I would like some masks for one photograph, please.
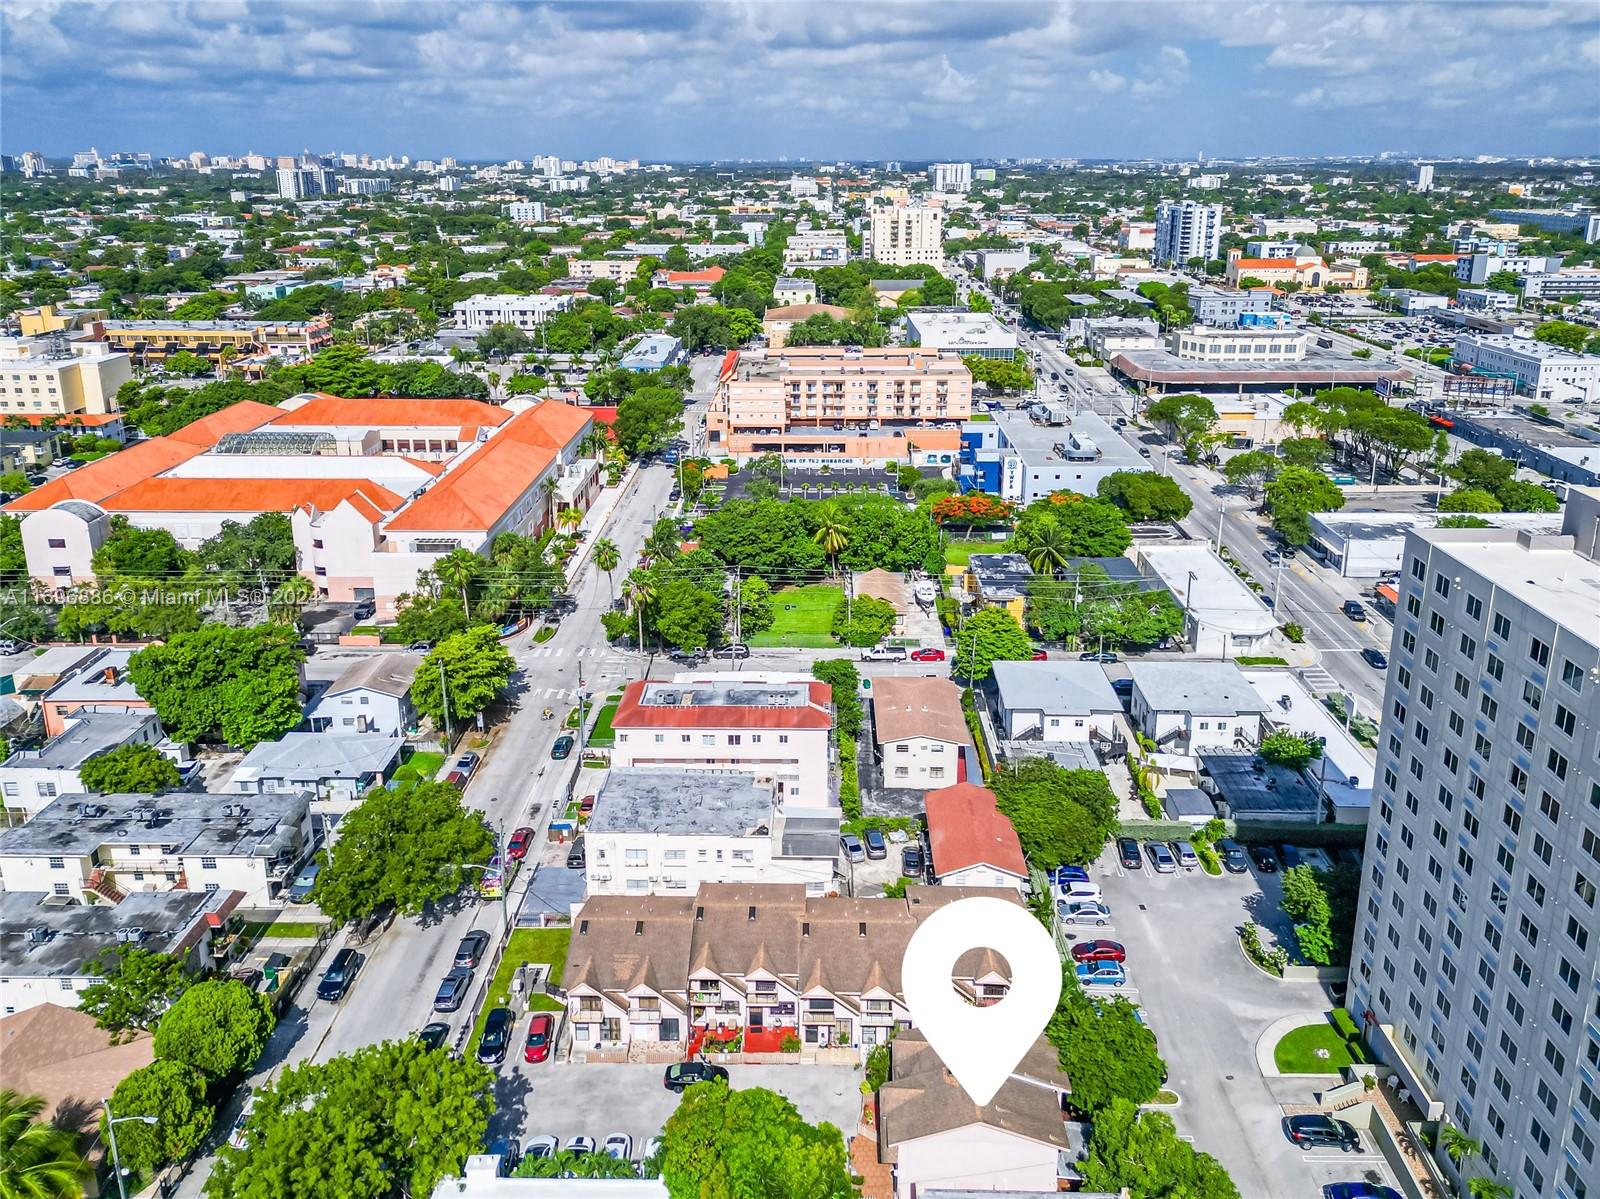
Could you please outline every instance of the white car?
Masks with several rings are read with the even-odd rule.
[[[632,1139],[629,1134],[621,1133],[612,1133],[605,1138],[602,1150],[605,1154],[621,1161],[629,1161],[632,1157]]]
[[[1103,898],[1101,887],[1090,881],[1075,879],[1061,881],[1057,886],[1057,898],[1065,901],[1099,901]]]
[[[559,1139],[552,1135],[544,1134],[529,1138],[524,1147],[523,1154],[525,1158],[539,1159],[552,1157],[559,1151]]]
[[[236,1149],[245,1149],[247,1141],[246,1126],[253,1109],[256,1095],[252,1094],[246,1100],[243,1107],[232,1128],[229,1139],[229,1145]]]
[[[579,1135],[569,1139],[565,1146],[566,1150],[575,1155],[584,1155],[594,1153],[597,1147],[594,1138],[584,1135]]]
[[[647,1166],[659,1155],[663,1146],[661,1137],[650,1137],[643,1144],[640,1161]]]

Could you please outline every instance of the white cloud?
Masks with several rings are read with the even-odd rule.
[[[1085,77],[1086,82],[1096,91],[1106,95],[1114,95],[1126,89],[1128,81],[1127,77],[1110,70],[1096,68],[1089,72]]]

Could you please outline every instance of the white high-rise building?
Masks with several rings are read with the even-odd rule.
[[[933,192],[945,193],[966,193],[972,186],[972,165],[968,162],[961,163],[934,163],[929,166],[929,175]]]
[[[1165,200],[1158,206],[1153,256],[1154,262],[1181,265],[1194,258],[1213,260],[1221,257],[1221,239],[1223,223],[1223,210],[1220,204],[1202,204],[1192,200]]]
[[[1600,1147],[1600,677],[1600,489],[1574,487],[1560,536],[1509,529],[1441,529],[1408,535],[1403,555],[1374,795],[1354,937],[1348,1002],[1384,1072],[1397,1075],[1427,1118],[1448,1120],[1482,1145],[1469,1163],[1473,1175],[1488,1173],[1524,1199],[1565,1199],[1595,1193]]]
[[[920,206],[875,207],[871,213],[864,246],[866,257],[885,264],[898,266],[924,264],[936,267],[942,265],[943,213],[940,209]]]
[[[279,167],[276,172],[279,197],[296,200],[335,193],[339,187],[337,177],[333,171],[321,168]]]
[[[532,223],[542,222],[546,219],[547,207],[544,201],[513,201],[505,206],[507,216],[514,221]]]
[[[1419,192],[1427,192],[1433,190],[1434,169],[1433,165],[1424,163],[1416,163],[1414,169],[1412,183],[1413,189]]]

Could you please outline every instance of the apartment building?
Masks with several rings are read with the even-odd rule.
[[[785,269],[798,268],[814,269],[845,264],[849,258],[846,235],[841,231],[815,230],[794,233],[789,236],[783,252],[783,262]]]
[[[1159,751],[1193,754],[1205,748],[1243,748],[1260,744],[1263,719],[1268,710],[1237,666],[1230,662],[1186,659],[1134,661],[1128,665],[1133,682],[1130,715],[1135,729],[1155,742]]]
[[[333,343],[331,317],[302,321],[233,320],[206,321],[168,320],[109,320],[90,323],[84,335],[87,340],[102,342],[110,348],[128,354],[140,365],[159,364],[175,353],[190,352],[216,364],[238,365],[245,359],[265,356],[292,363],[311,356]]]
[[[134,376],[130,355],[97,343],[69,342],[64,339],[42,338],[0,338],[0,422],[12,414],[32,417],[109,414],[117,410],[116,391]]]
[[[283,199],[300,200],[319,196],[335,194],[338,190],[338,178],[332,170],[316,168],[279,167],[276,172],[278,195]]]
[[[128,662],[135,650],[119,648],[103,648],[87,654],[60,675],[40,696],[40,710],[45,734],[54,739],[66,732],[75,713],[153,714],[153,707],[140,696],[127,675]]]
[[[838,802],[830,787],[832,711],[830,686],[808,677],[772,673],[681,673],[672,681],[636,680],[626,685],[612,721],[615,737],[612,768],[645,767],[744,775],[772,789],[780,803],[816,808],[835,808]]]
[[[908,887],[906,898],[808,897],[801,885],[707,884],[692,895],[603,895],[591,897],[576,911],[563,978],[575,1053],[623,1048],[634,1043],[694,1043],[705,1029],[742,1030],[747,1047],[769,1041],[775,1050],[785,1035],[795,1036],[805,1048],[880,1044],[911,1024],[899,978],[905,948],[922,919],[942,905],[978,895],[1021,902],[1011,888]],[[987,949],[970,951],[957,960],[952,981],[975,1003],[999,1001],[1009,988],[1009,977],[999,956]]]
[[[935,880],[942,886],[972,886],[1009,887],[1021,893],[1029,884],[1029,871],[1013,824],[998,808],[994,793],[974,783],[964,782],[929,791],[925,798],[931,869]]]
[[[849,310],[839,306],[809,302],[791,303],[767,308],[762,318],[762,328],[770,350],[784,349],[790,332],[795,325],[816,316],[827,316],[835,320],[847,320],[850,316]]]
[[[310,851],[310,797],[303,793],[262,794],[248,797],[188,792],[169,792],[159,795],[105,794],[61,796],[24,825],[0,831],[0,882],[6,890],[47,892],[83,903],[120,902],[125,895],[147,891],[240,891],[247,907],[273,903]]]
[[[155,713],[149,710],[131,711],[85,711],[66,718],[64,730],[37,749],[16,749],[0,763],[0,794],[6,814],[18,814],[27,821],[60,796],[84,792],[79,772],[84,763],[97,756],[126,745],[143,744],[158,746],[179,764],[189,761],[186,751],[166,740]]]
[[[1455,263],[1455,277],[1464,284],[1481,285],[1492,275],[1505,271],[1520,275],[1536,275],[1559,272],[1564,258],[1560,255],[1546,256],[1515,254],[1490,250],[1471,250],[1460,254]]]
[[[1529,275],[1520,280],[1524,297],[1530,300],[1543,299],[1559,299],[1563,297],[1576,296],[1582,301],[1600,300],[1600,269],[1571,268],[1555,273]],[[1464,292],[1460,295],[1464,297],[1472,293]]]
[[[884,787],[925,791],[945,787],[963,780],[963,753],[972,743],[961,705],[959,689],[947,679],[934,677],[883,677],[875,680],[872,698],[873,731]]]
[[[1222,205],[1218,204],[1205,204],[1192,200],[1165,200],[1157,207],[1156,228],[1152,258],[1158,264],[1182,265],[1195,258],[1210,260],[1221,257],[1220,245],[1224,222]]]
[[[923,206],[888,206],[872,208],[865,233],[864,251],[867,258],[889,265],[900,266],[923,264],[937,267],[943,264],[943,237],[944,215],[941,209]]]
[[[570,295],[530,295],[505,294],[488,296],[476,296],[457,302],[452,308],[460,328],[482,331],[498,324],[511,325],[525,332],[531,332],[543,325],[555,315],[572,307],[574,297]]]
[[[839,811],[780,807],[774,788],[745,775],[691,770],[615,768],[609,772],[584,831],[586,891],[587,895],[694,892],[704,883],[799,884],[810,897],[822,895],[832,886],[839,845]]]
[[[642,260],[638,258],[608,258],[594,259],[568,258],[567,263],[567,273],[569,278],[588,281],[605,278],[620,282],[632,280],[636,275]]]
[[[1600,356],[1573,351],[1528,337],[1511,334],[1465,333],[1457,337],[1453,360],[1481,372],[1498,373],[1515,376],[1519,394],[1541,401],[1588,403],[1600,398]]]
[[[1350,1011],[1363,1014],[1366,1037],[1385,1068],[1399,1075],[1428,1118],[1446,1118],[1482,1144],[1471,1173],[1488,1173],[1531,1199],[1570,1199],[1594,1191],[1600,1130],[1600,778],[1597,703],[1600,687],[1600,560],[1600,490],[1572,488],[1561,536],[1492,529],[1415,531],[1406,540],[1350,978]]]
[[[973,178],[972,166],[970,162],[958,163],[932,163],[928,170],[932,191],[940,193],[965,193],[971,189]]]

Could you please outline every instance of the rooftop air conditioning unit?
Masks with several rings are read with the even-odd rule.
[[[141,807],[133,810],[131,814],[132,818],[137,821],[142,821],[147,823],[154,822],[157,817],[157,812],[155,808],[151,807]]]
[[[119,941],[131,944],[139,944],[145,939],[145,929],[140,926],[125,926],[115,930]]]
[[[46,943],[52,938],[52,931],[44,926],[34,926],[27,929],[28,942],[33,945],[38,945]]]

